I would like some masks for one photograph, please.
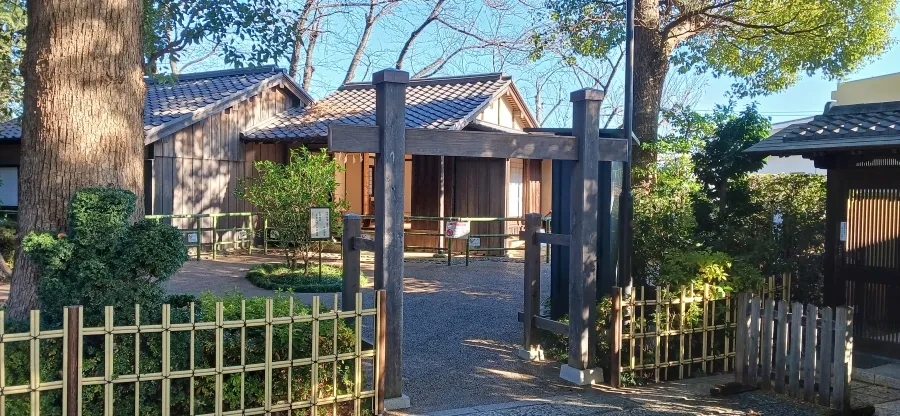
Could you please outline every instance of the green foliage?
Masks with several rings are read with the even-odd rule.
[[[740,261],[735,261],[727,254],[720,252],[698,251],[677,252],[669,255],[664,259],[659,276],[653,283],[659,287],[667,287],[680,293],[680,289],[689,287],[702,288],[704,284],[710,284],[720,297],[728,293],[760,289],[764,281],[763,277],[760,271]]]
[[[206,293],[195,299],[194,322],[214,322],[216,318],[216,304],[222,302],[225,321],[241,321],[241,304],[245,302],[246,319],[261,319],[266,317],[266,298],[246,299],[236,291],[220,297]],[[225,329],[221,348],[224,366],[239,366],[244,358],[246,364],[263,363],[266,352],[266,328],[260,326],[246,328],[242,345],[241,328]],[[312,322],[289,324],[272,326],[271,343],[272,361],[309,359],[312,355]],[[318,339],[320,356],[354,352],[355,335],[342,318],[336,322],[320,321]],[[347,360],[337,364],[335,380],[332,364],[318,364],[318,388],[322,397],[333,397],[335,384],[339,395],[353,392],[353,361]],[[28,385],[30,367],[28,342],[7,343],[6,355],[7,385]],[[139,369],[142,374],[161,372],[162,342],[160,334],[144,334],[140,336]],[[193,356],[195,369],[215,368],[217,350],[215,330],[195,332]],[[115,337],[113,355],[113,376],[135,373],[135,352],[134,335]],[[41,344],[41,381],[60,380],[62,367],[61,346],[59,340],[43,340]],[[83,368],[85,377],[103,376],[104,372],[104,336],[89,336],[85,338]],[[186,332],[173,332],[170,336],[170,364],[173,371],[190,369],[191,336]],[[216,401],[214,377],[195,377],[193,393],[195,404],[194,412],[198,414],[213,413]],[[145,381],[140,384],[139,413],[143,415],[160,414],[162,383]],[[171,389],[170,413],[174,415],[191,415],[190,403],[191,389],[188,379],[173,379]],[[222,402],[224,412],[240,409],[242,397],[241,374],[224,375]],[[291,378],[292,400],[309,400],[311,391],[311,365],[293,367]],[[263,371],[245,373],[244,402],[248,406],[261,406],[265,393]],[[126,383],[112,388],[116,414],[135,414],[134,384]],[[104,390],[102,386],[83,386],[83,413],[88,416],[103,414]],[[272,402],[287,401],[288,373],[283,370],[274,370],[272,381]],[[60,415],[61,401],[59,394],[48,392],[41,395],[41,415]],[[7,414],[29,414],[28,393],[7,398]],[[289,294],[277,293],[272,302],[273,317],[291,316]],[[172,324],[187,323],[190,317],[190,306],[186,303],[172,308]],[[141,325],[159,325],[160,314],[145,313],[142,307]],[[311,315],[310,308],[294,302],[293,315]],[[338,415],[351,416],[348,408],[339,408]],[[320,413],[331,414],[330,406],[319,407]],[[16,331],[27,330],[27,325],[14,324]],[[188,295],[172,299],[182,301],[194,300]],[[371,403],[363,402],[363,408],[371,408]],[[124,324],[133,325],[133,321]]]
[[[16,245],[16,222],[7,218],[0,213],[0,255],[9,265],[12,261]]]
[[[650,37],[642,46],[652,49],[648,42],[656,40],[656,50],[647,51],[648,56],[659,53],[682,72],[694,71],[735,78],[734,91],[740,95],[754,95],[780,91],[796,83],[802,74],[819,74],[829,79],[839,79],[856,71],[872,57],[883,53],[891,43],[890,33],[896,22],[895,0],[840,0],[824,2],[817,0],[794,0],[778,2],[767,0],[751,0],[729,1],[707,0],[674,4],[647,0],[638,0],[637,10],[650,9],[649,19],[637,19],[636,26]],[[545,2],[558,26],[554,34],[537,37],[538,48],[555,37],[564,37],[576,54],[601,57],[620,48],[624,41],[625,2],[600,2],[593,0],[564,0]]]
[[[20,70],[20,66],[25,47],[25,29],[27,22],[25,11],[25,2],[21,0],[4,0],[0,5],[0,123],[15,117],[19,113],[23,89],[23,81]]]
[[[125,311],[133,311],[133,305],[142,304],[149,308],[159,307],[163,297],[161,283],[170,277],[187,259],[187,251],[183,244],[181,234],[173,227],[151,221],[143,220],[131,225],[129,219],[134,211],[135,197],[130,191],[108,188],[86,188],[76,192],[70,205],[69,216],[69,228],[67,233],[30,233],[23,241],[23,247],[40,271],[39,298],[45,312],[42,316],[46,322],[60,322],[63,308],[68,305],[110,305]],[[84,317],[87,324],[101,322],[103,311],[91,309]]]
[[[290,162],[286,164],[269,161],[257,161],[254,166],[259,173],[258,177],[240,181],[236,194],[254,205],[268,222],[269,227],[277,230],[279,243],[284,252],[287,267],[297,269],[301,264],[309,263],[309,254],[313,248],[313,242],[310,238],[310,207],[328,207],[332,210],[331,227],[336,233],[340,226],[339,212],[348,207],[346,201],[337,198],[334,193],[338,185],[335,173],[344,169],[323,151],[314,153],[304,148],[291,150]]]
[[[254,285],[261,288],[273,290],[282,290],[301,293],[316,293],[341,292],[343,288],[342,270],[339,266],[321,265],[322,274],[319,278],[319,270],[317,265],[307,263],[305,270],[291,269],[281,264],[262,264],[251,267],[247,274],[247,279]],[[361,284],[365,284],[368,280],[360,273]]]
[[[282,0],[256,0],[248,2],[240,2],[209,0],[186,1],[168,0],[143,0],[143,19],[142,26],[144,50],[148,73],[156,73],[156,65],[161,58],[172,56],[176,62],[182,49],[204,42],[216,46],[217,53],[226,63],[241,67],[246,63],[261,64],[275,61],[284,56],[290,46],[293,27],[284,16],[290,12]]]

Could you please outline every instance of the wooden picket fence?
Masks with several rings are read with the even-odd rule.
[[[634,287],[629,295],[624,295],[622,288],[614,288],[613,301],[613,336],[611,348],[611,372],[615,375],[630,373],[632,377],[658,382],[668,380],[689,378],[697,375],[727,372],[734,369],[736,305],[730,294],[716,293],[714,288],[708,285],[692,286],[675,292],[659,287]],[[786,275],[768,278],[759,295],[765,298],[790,299],[790,275]]]
[[[762,389],[788,394],[793,397],[843,411],[849,410],[853,344],[853,311],[851,307],[826,308],[819,309],[816,305],[794,302],[791,306],[787,300],[762,299],[755,295],[742,293],[737,300],[737,321],[739,326],[736,332],[735,381],[750,386],[758,386]]]
[[[383,414],[386,308],[386,291],[376,291],[374,308],[362,308],[362,295],[358,294],[348,310],[339,310],[335,293],[333,310],[322,309],[318,296],[313,298],[310,312],[298,313],[292,296],[280,313],[273,312],[273,299],[266,299],[263,310],[250,311],[246,304],[225,306],[221,301],[215,304],[214,314],[197,321],[193,302],[186,322],[173,322],[173,309],[164,304],[160,324],[141,324],[141,308],[135,306],[134,325],[115,325],[113,307],[106,307],[102,326],[85,328],[81,305],[65,308],[61,329],[42,329],[40,311],[32,311],[28,332],[7,332],[0,310],[0,416],[55,414],[78,416],[84,413],[110,415],[124,414],[122,405],[133,406],[135,415],[144,414],[147,397],[142,395],[142,385],[156,385],[154,397],[162,405],[153,414],[172,415],[182,412],[173,408],[177,396],[185,414],[233,415],[292,414],[302,408],[309,415],[364,415]],[[135,351],[128,372],[114,366],[116,354],[122,354],[120,342],[133,340]],[[153,348],[160,354],[151,372],[142,356],[150,339],[159,341]],[[342,320],[353,334],[349,345],[338,346],[338,325]],[[265,391],[262,400],[251,401],[247,391],[251,377],[263,384],[256,387]],[[373,320],[374,345],[366,343],[362,338],[364,317]],[[133,391],[133,404],[114,401],[114,392],[123,390]],[[273,351],[276,330],[287,339],[285,350]],[[101,359],[93,374],[83,365],[91,357]],[[201,392],[214,409],[200,410],[198,402]],[[209,367],[199,366],[203,354],[214,354]],[[214,348],[205,351],[200,339],[214,339]],[[225,400],[226,389],[239,397],[239,404]],[[259,360],[249,357],[251,345],[255,351],[265,350]],[[339,379],[338,366],[349,370],[348,380]],[[179,365],[173,358],[177,352],[190,357]],[[226,347],[233,355],[239,346],[239,361],[225,356]],[[85,403],[89,388],[93,393],[93,404]],[[93,341],[93,352],[87,349],[88,341]],[[301,347],[309,352],[308,356],[299,353]],[[102,404],[97,403],[97,393],[102,397]],[[227,313],[238,318],[226,320]]]

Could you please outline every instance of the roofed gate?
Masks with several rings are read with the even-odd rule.
[[[376,153],[375,241],[367,241],[350,232],[344,235],[345,265],[343,308],[353,307],[358,289],[358,256],[361,249],[375,251],[375,289],[387,289],[386,324],[377,332],[386,338],[386,353],[377,370],[385,384],[384,391],[390,407],[408,406],[408,398],[402,397],[403,279],[403,186],[405,154],[443,156],[572,160],[571,221],[568,231],[569,255],[569,360],[560,372],[562,377],[579,385],[598,381],[599,372],[594,369],[597,271],[599,161],[624,160],[627,156],[627,141],[620,139],[600,139],[599,114],[603,91],[585,89],[573,92],[570,97],[574,105],[572,135],[535,134],[407,129],[405,124],[407,72],[389,69],[375,73],[372,78],[376,88],[376,127],[333,124],[329,126],[328,147],[331,151]],[[352,213],[344,221],[359,221]],[[345,263],[355,261],[356,269]]]

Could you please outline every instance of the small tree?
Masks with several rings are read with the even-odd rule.
[[[279,241],[282,247],[287,266],[292,269],[298,269],[298,259],[308,268],[309,255],[312,247],[310,236],[310,220],[309,211],[311,207],[329,207],[334,212],[348,208],[346,201],[337,199],[334,194],[338,184],[335,173],[344,169],[323,151],[314,153],[304,148],[291,150],[289,164],[282,164],[270,161],[259,161],[254,164],[260,176],[240,181],[236,194],[254,205],[265,218],[271,227],[277,230]],[[330,225],[335,231],[338,227],[337,215],[332,215]]]

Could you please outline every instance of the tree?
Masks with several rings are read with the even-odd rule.
[[[259,173],[258,177],[245,179],[240,182],[236,194],[254,205],[268,222],[269,226],[278,231],[278,239],[284,253],[286,265],[293,271],[302,265],[307,267],[312,245],[310,238],[310,207],[329,207],[334,214],[348,207],[346,201],[335,198],[335,191],[338,184],[334,173],[343,168],[325,152],[313,153],[302,147],[291,151],[289,163],[283,164],[270,161],[257,161],[254,165]],[[338,215],[331,215],[332,227],[339,226]]]
[[[142,3],[137,0],[77,0],[62,2],[47,0],[28,1],[27,47],[23,61],[24,89],[19,211],[17,230],[19,238],[34,231],[67,229],[67,207],[77,189],[95,186],[115,186],[132,192],[138,197],[133,219],[143,217],[143,114],[145,86],[142,74],[141,21]],[[24,319],[30,309],[37,307],[37,271],[20,246],[15,255],[10,297],[8,304],[10,319]]]
[[[179,55],[186,48],[203,43],[213,45],[213,50],[222,57],[225,63],[240,66],[250,63],[264,63],[276,60],[286,54],[293,27],[284,16],[288,11],[282,0],[257,0],[246,2],[211,0],[184,1],[180,0],[143,0],[144,10],[141,29],[143,36],[143,52],[145,56],[145,71],[149,74],[157,73],[159,60],[168,57],[175,73],[174,63],[178,61]]]
[[[20,105],[23,84],[19,68],[25,44],[24,31],[27,22],[24,1],[19,0],[13,0],[0,3],[0,122],[6,121],[17,115]]]
[[[635,0],[634,128],[636,135],[646,142],[654,142],[658,135],[661,95],[671,64],[681,72],[696,71],[735,78],[734,91],[738,96],[751,96],[779,91],[793,85],[803,73],[810,75],[817,72],[829,79],[838,79],[857,70],[870,58],[883,53],[890,42],[890,32],[896,22],[894,0],[794,0],[779,2],[760,0],[704,0],[694,1],[672,0]],[[556,35],[566,38],[579,54],[602,57],[624,43],[625,0],[553,0],[546,3],[558,25]],[[656,152],[650,147],[636,152],[635,165],[648,166],[656,160]]]

